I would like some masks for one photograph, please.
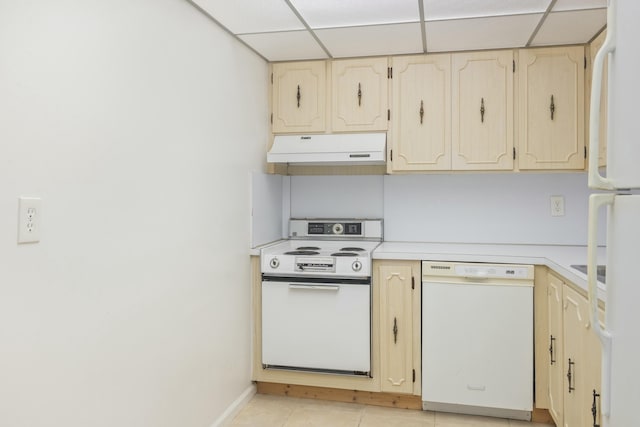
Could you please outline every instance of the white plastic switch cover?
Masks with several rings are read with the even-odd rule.
[[[18,243],[34,243],[40,241],[40,228],[42,211],[41,207],[42,203],[41,199],[36,197],[19,197],[18,230]]]
[[[550,200],[551,206],[551,216],[563,216],[565,215],[565,211],[564,198],[563,196],[551,196]]]

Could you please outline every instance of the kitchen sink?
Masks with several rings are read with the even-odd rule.
[[[597,268],[597,280],[603,283],[606,283],[605,278],[606,280],[606,265],[598,265]],[[585,265],[571,265],[571,267],[585,274],[587,274],[587,266]]]

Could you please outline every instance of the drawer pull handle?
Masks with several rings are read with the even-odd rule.
[[[358,105],[361,106],[361,102],[362,94],[361,85],[362,84],[358,83],[358,90],[357,94],[358,100]]]
[[[551,120],[555,119],[554,118],[555,106],[554,100],[554,96],[552,94],[551,96],[550,110],[551,116]]]
[[[421,100],[419,113],[420,117],[420,124],[423,124],[424,110],[423,104],[423,100]]]
[[[550,356],[550,364],[553,365],[556,361],[554,358],[554,343],[556,339],[552,334],[550,337],[550,344],[549,348]]]
[[[301,93],[300,86],[299,84],[297,87],[297,93],[296,97],[297,101],[297,108],[300,108]]]
[[[480,106],[481,121],[483,124],[484,120],[485,109],[484,102],[484,98],[481,98],[481,108]]]

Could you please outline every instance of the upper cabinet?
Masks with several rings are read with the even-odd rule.
[[[326,63],[322,61],[309,61],[307,62],[277,63],[272,65],[272,110],[273,116],[272,131],[276,133],[297,132],[321,132],[325,131],[326,101]]]
[[[585,63],[584,48],[580,46],[571,47],[528,49],[519,50],[519,169],[584,169],[585,161],[584,122],[584,71]]]
[[[607,106],[608,90],[608,61],[605,59],[602,80],[602,84],[600,108],[599,115],[600,124],[599,141],[600,139],[598,158],[598,165],[601,167],[606,166],[607,134],[607,124],[608,110]],[[606,29],[595,39],[593,41],[589,47],[590,53],[591,64],[593,64],[597,53],[602,46],[606,37]],[[590,105],[591,83],[590,80],[586,85],[588,89],[587,93],[589,97],[586,103],[587,106],[585,115],[587,119],[587,129],[589,129]],[[594,155],[594,153],[590,153],[590,155]]]
[[[392,61],[393,76],[392,83],[393,114],[391,164],[391,171],[451,170],[451,164],[451,56],[447,54],[440,55],[425,55],[394,57]]]
[[[387,57],[347,60],[335,60],[331,62],[332,94],[332,130],[337,132],[344,131],[383,131],[388,129],[388,82],[389,76],[388,61]]]
[[[452,164],[454,170],[513,170],[513,150],[514,146],[513,121],[513,50],[494,51],[454,54],[452,58],[453,65],[452,86]]]

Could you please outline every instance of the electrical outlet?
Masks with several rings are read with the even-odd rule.
[[[550,198],[551,210],[551,216],[564,216],[565,214],[565,210],[564,197],[562,196],[551,196]]]
[[[41,207],[41,199],[33,197],[20,197],[19,200],[18,237],[18,243],[32,243],[39,242],[40,240]]]

